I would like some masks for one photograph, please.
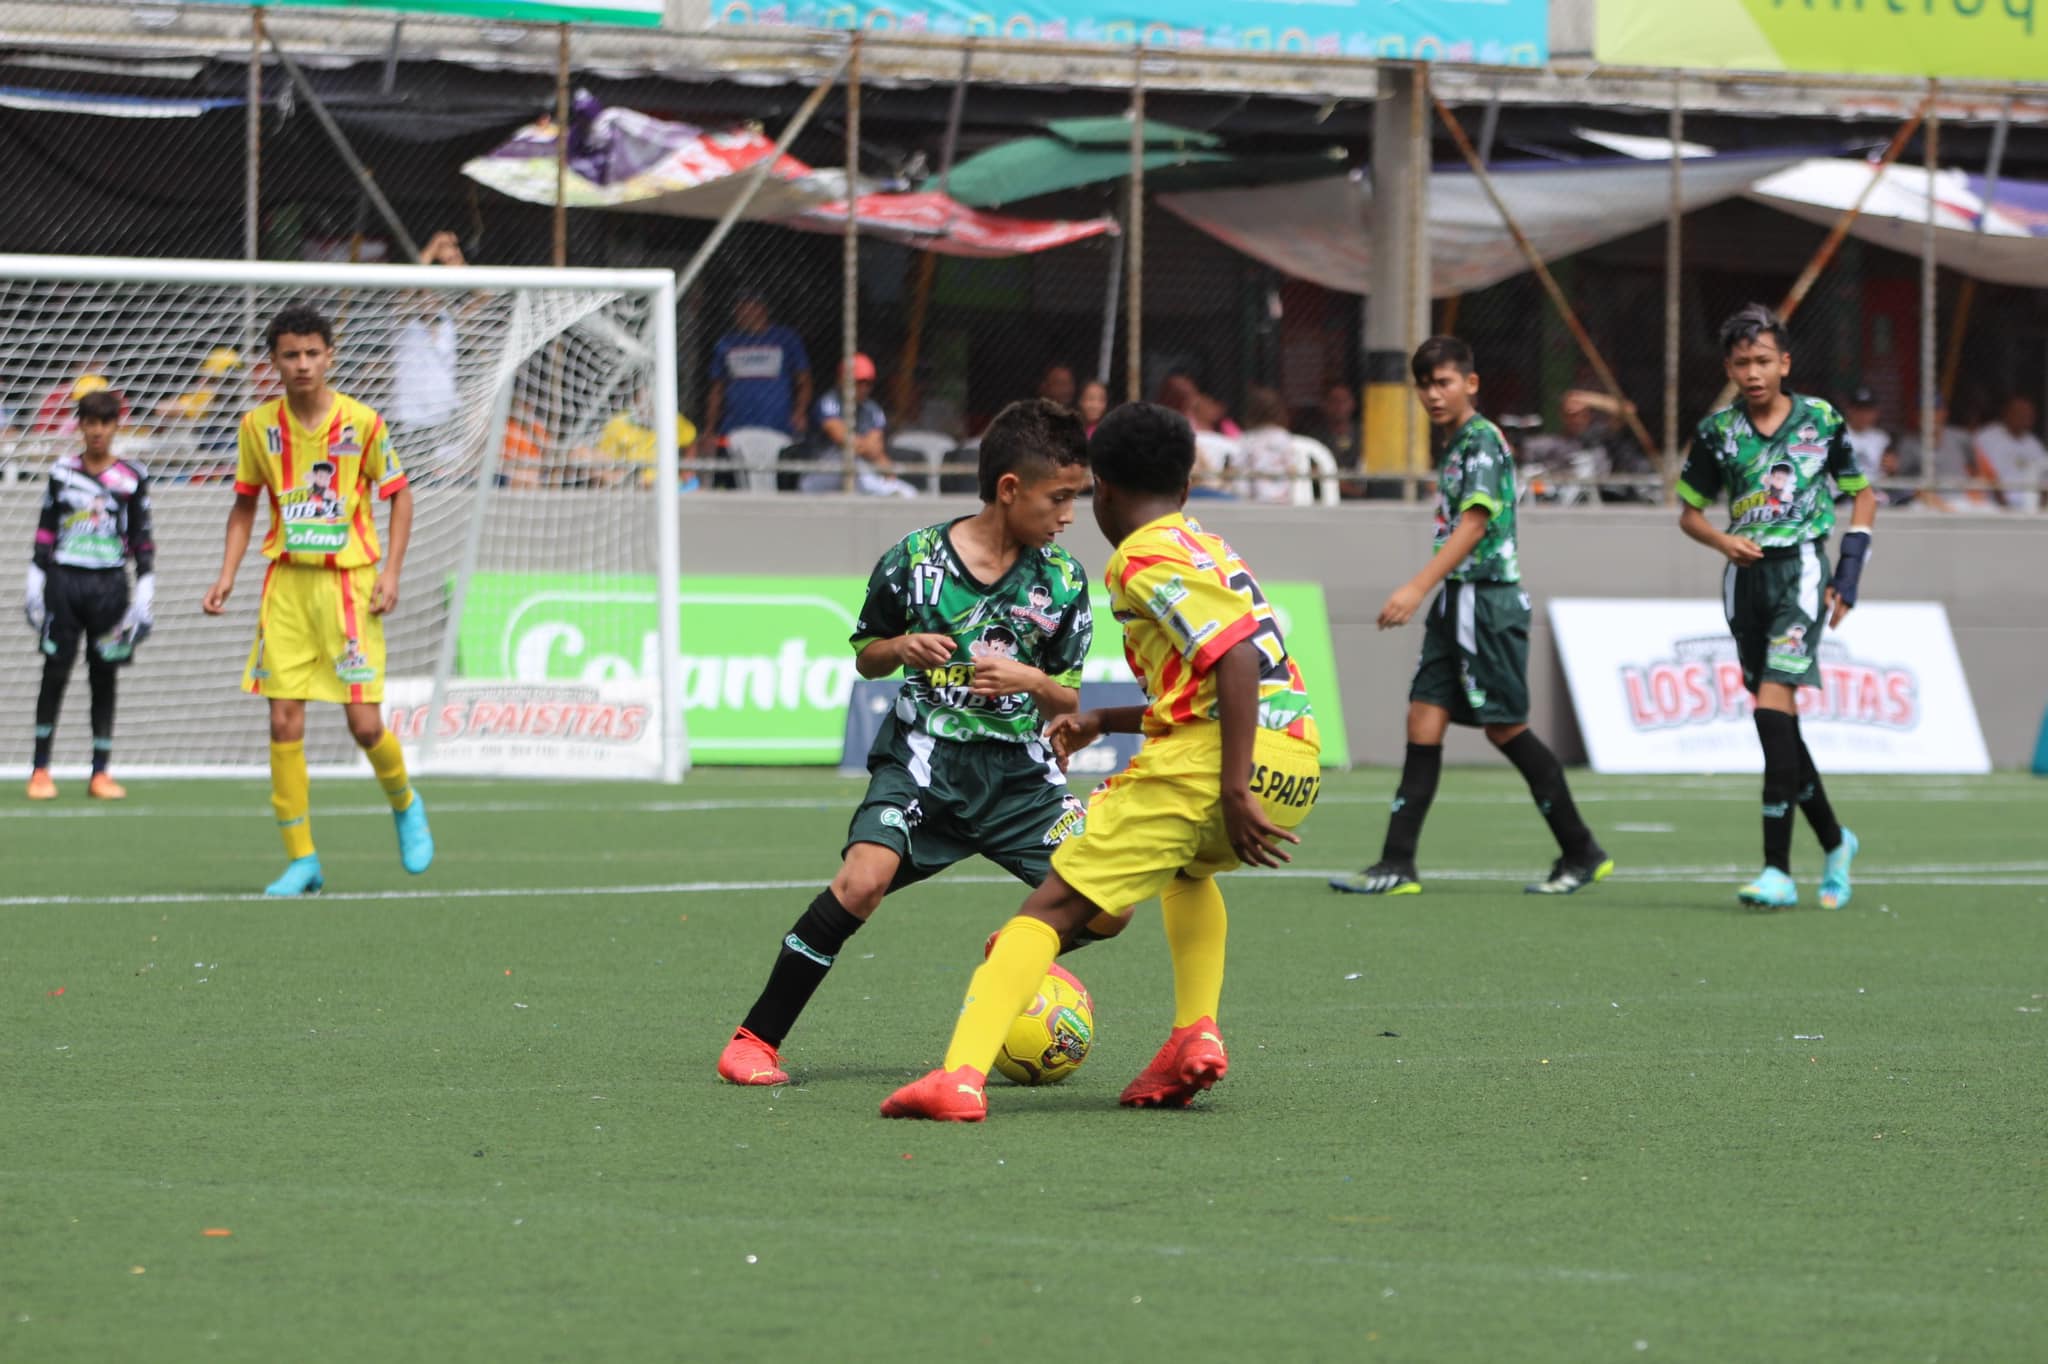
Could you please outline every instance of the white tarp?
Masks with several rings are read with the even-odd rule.
[[[2048,287],[2048,185],[2006,180],[1994,190],[1995,203],[1985,202],[1986,181],[1959,170],[1938,171],[1933,180],[1937,259],[1942,266],[1985,281],[2027,287]],[[1820,225],[1832,227],[1870,183],[1874,168],[1869,162],[1839,159],[1810,159],[1758,181],[1749,191],[1750,198]],[[1893,165],[1884,169],[1861,216],[1851,228],[1852,235],[1872,244],[1916,256],[1922,251],[1929,204],[1929,175],[1924,168]]]
[[[1292,184],[1159,195],[1159,202],[1173,213],[1234,248],[1290,275],[1350,294],[1369,294],[1372,256],[1370,233],[1372,194],[1364,175],[1358,173]],[[1543,259],[1549,262],[1664,221],[1670,205],[1670,171],[1667,162],[1633,161],[1504,167],[1489,172],[1504,202]],[[1527,271],[1528,264],[1470,171],[1434,171],[1430,180],[1428,221],[1433,295],[1444,297],[1475,291]],[[1742,194],[1760,177],[1775,174],[1797,157],[1732,155],[1685,160],[1682,197],[1687,212]]]
[[[1762,771],[1752,706],[1719,602],[1711,600],[1553,599],[1549,615],[1591,765],[1596,771],[1631,773],[1734,773]],[[1839,629],[1824,631],[1814,660],[1821,686],[1799,691],[1802,732],[1823,773],[1981,773],[1991,770],[1988,752],[1945,609],[1937,602],[1871,602],[1857,607]]]

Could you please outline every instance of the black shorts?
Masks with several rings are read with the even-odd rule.
[[[892,891],[920,882],[973,855],[983,856],[1034,888],[1046,880],[1056,846],[1083,829],[1086,808],[1071,793],[1048,748],[1038,739],[1025,743],[951,741],[904,729],[892,715],[886,719],[869,755],[870,784],[850,824],[846,844],[871,843],[891,849],[903,859],[891,886]]]
[[[48,572],[45,588],[46,619],[40,643],[43,653],[68,663],[75,660],[82,641],[96,640],[117,631],[126,614],[130,599],[130,587],[126,572],[119,569],[79,569],[57,565]]]
[[[1530,599],[1519,583],[1469,583],[1448,581],[1427,611],[1423,644],[1409,698],[1446,709],[1453,723],[1469,726],[1525,724],[1529,707],[1526,671],[1531,615]]]
[[[1737,646],[1745,687],[1754,695],[1763,682],[1779,683],[1793,688],[1821,686],[1816,660],[1826,620],[1825,591],[1829,581],[1829,563],[1818,542],[1808,542],[1790,550],[1768,553],[1765,558],[1741,567],[1729,563],[1724,573],[1723,596],[1724,614]]]

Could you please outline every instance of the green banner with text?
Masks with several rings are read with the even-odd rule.
[[[1595,47],[1596,58],[1604,64],[1744,71],[1787,71],[2035,81],[2048,74],[2048,0],[1598,0]]]
[[[848,642],[867,581],[855,576],[822,577],[685,577],[679,586],[682,683],[692,761],[707,764],[837,764],[856,672]],[[656,677],[659,649],[653,576],[484,573],[473,578],[458,640],[457,677],[476,680],[597,682]],[[1323,589],[1313,582],[1266,585],[1291,652],[1309,683],[1322,736],[1325,765],[1342,767],[1350,762]],[[1084,670],[1084,682],[1131,681],[1117,627],[1100,611],[1093,649]]]

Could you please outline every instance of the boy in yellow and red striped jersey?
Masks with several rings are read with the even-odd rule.
[[[995,938],[970,984],[943,1066],[896,1092],[881,1107],[886,1117],[980,1122],[985,1116],[984,1080],[1013,1020],[1029,1002],[1063,941],[1100,914],[1118,915],[1157,894],[1174,971],[1175,1018],[1167,1042],[1120,1096],[1126,1107],[1182,1107],[1222,1078],[1229,1066],[1217,1022],[1228,916],[1214,877],[1243,863],[1278,867],[1316,800],[1320,785],[1319,736],[1302,676],[1286,648],[1279,622],[1250,569],[1225,541],[1182,514],[1196,457],[1193,430],[1181,415],[1152,404],[1129,404],[1106,415],[1089,442],[1097,524],[1116,549],[1106,573],[1111,605],[1125,632],[1125,652],[1150,704],[1057,716],[1046,733],[1062,760],[1107,732],[1143,732],[1147,741],[1129,767],[1090,799],[1085,832],[1062,843],[1052,856],[1051,873]]]
[[[270,357],[286,393],[250,411],[241,422],[234,505],[228,519],[222,569],[202,604],[207,614],[222,615],[253,531],[258,494],[268,494],[272,516],[261,550],[267,561],[257,631],[244,674],[244,690],[269,700],[273,803],[290,864],[265,894],[284,896],[317,892],[325,883],[309,824],[310,793],[304,747],[306,700],[342,704],[351,734],[364,751],[394,812],[402,864],[414,875],[428,869],[434,850],[423,804],[410,786],[400,742],[382,724],[385,661],[382,617],[395,608],[413,514],[412,495],[382,417],[370,407],[329,387],[326,379],[334,357],[333,325],[312,307],[292,306],[278,313],[266,331]],[[388,553],[380,546],[372,512],[373,497],[390,502]]]

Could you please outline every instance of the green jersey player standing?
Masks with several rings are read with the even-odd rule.
[[[1876,492],[1859,469],[1847,439],[1845,420],[1830,404],[1786,390],[1792,359],[1784,324],[1765,306],[1751,303],[1724,323],[1720,335],[1728,379],[1740,390],[1737,401],[1703,419],[1676,490],[1683,503],[1679,525],[1686,535],[1726,556],[1722,600],[1747,687],[1755,699],[1755,723],[1764,753],[1763,803],[1764,870],[1737,895],[1754,907],[1780,909],[1796,906],[1798,890],[1790,874],[1791,806],[1798,803],[1827,854],[1819,894],[1823,907],[1840,908],[1851,899],[1850,870],[1859,842],[1836,819],[1798,725],[1797,688],[1819,686],[1818,647],[1824,627],[1838,626],[1855,603],[1877,508]],[[1850,524],[1831,578],[1824,549],[1836,518],[1827,482],[1854,498]],[[1726,532],[1713,528],[1704,512],[1726,492],[1732,519]]]
[[[1414,861],[1421,827],[1438,787],[1446,729],[1452,723],[1481,727],[1491,743],[1517,767],[1558,842],[1560,853],[1546,879],[1525,887],[1532,894],[1570,894],[1611,874],[1614,865],[1577,812],[1560,762],[1528,725],[1527,653],[1532,605],[1522,585],[1516,539],[1517,487],[1512,453],[1498,427],[1475,411],[1479,384],[1472,349],[1458,337],[1440,336],[1419,347],[1410,364],[1420,399],[1443,449],[1432,559],[1385,602],[1377,621],[1382,630],[1411,621],[1432,589],[1444,585],[1428,612],[1420,658],[1410,691],[1406,755],[1379,862],[1355,874],[1330,880],[1333,888],[1351,893],[1398,895],[1422,890]]]
[[[1083,807],[1070,795],[1062,766],[1040,734],[1048,719],[1077,710],[1080,673],[1093,633],[1085,571],[1054,539],[1069,526],[1091,484],[1085,431],[1077,414],[1045,399],[1012,404],[997,416],[980,443],[978,479],[983,508],[977,515],[917,530],[889,549],[873,569],[852,642],[860,675],[874,680],[902,670],[906,679],[870,751],[868,792],[851,820],[840,871],[784,937],[766,986],[718,1060],[719,1076],[741,1086],[787,1083],[777,1050],[845,943],[891,891],[919,882],[978,852],[1033,887],[1045,880],[1054,848],[1083,826]],[[1112,936],[1123,922],[1105,914],[1086,936]]]

